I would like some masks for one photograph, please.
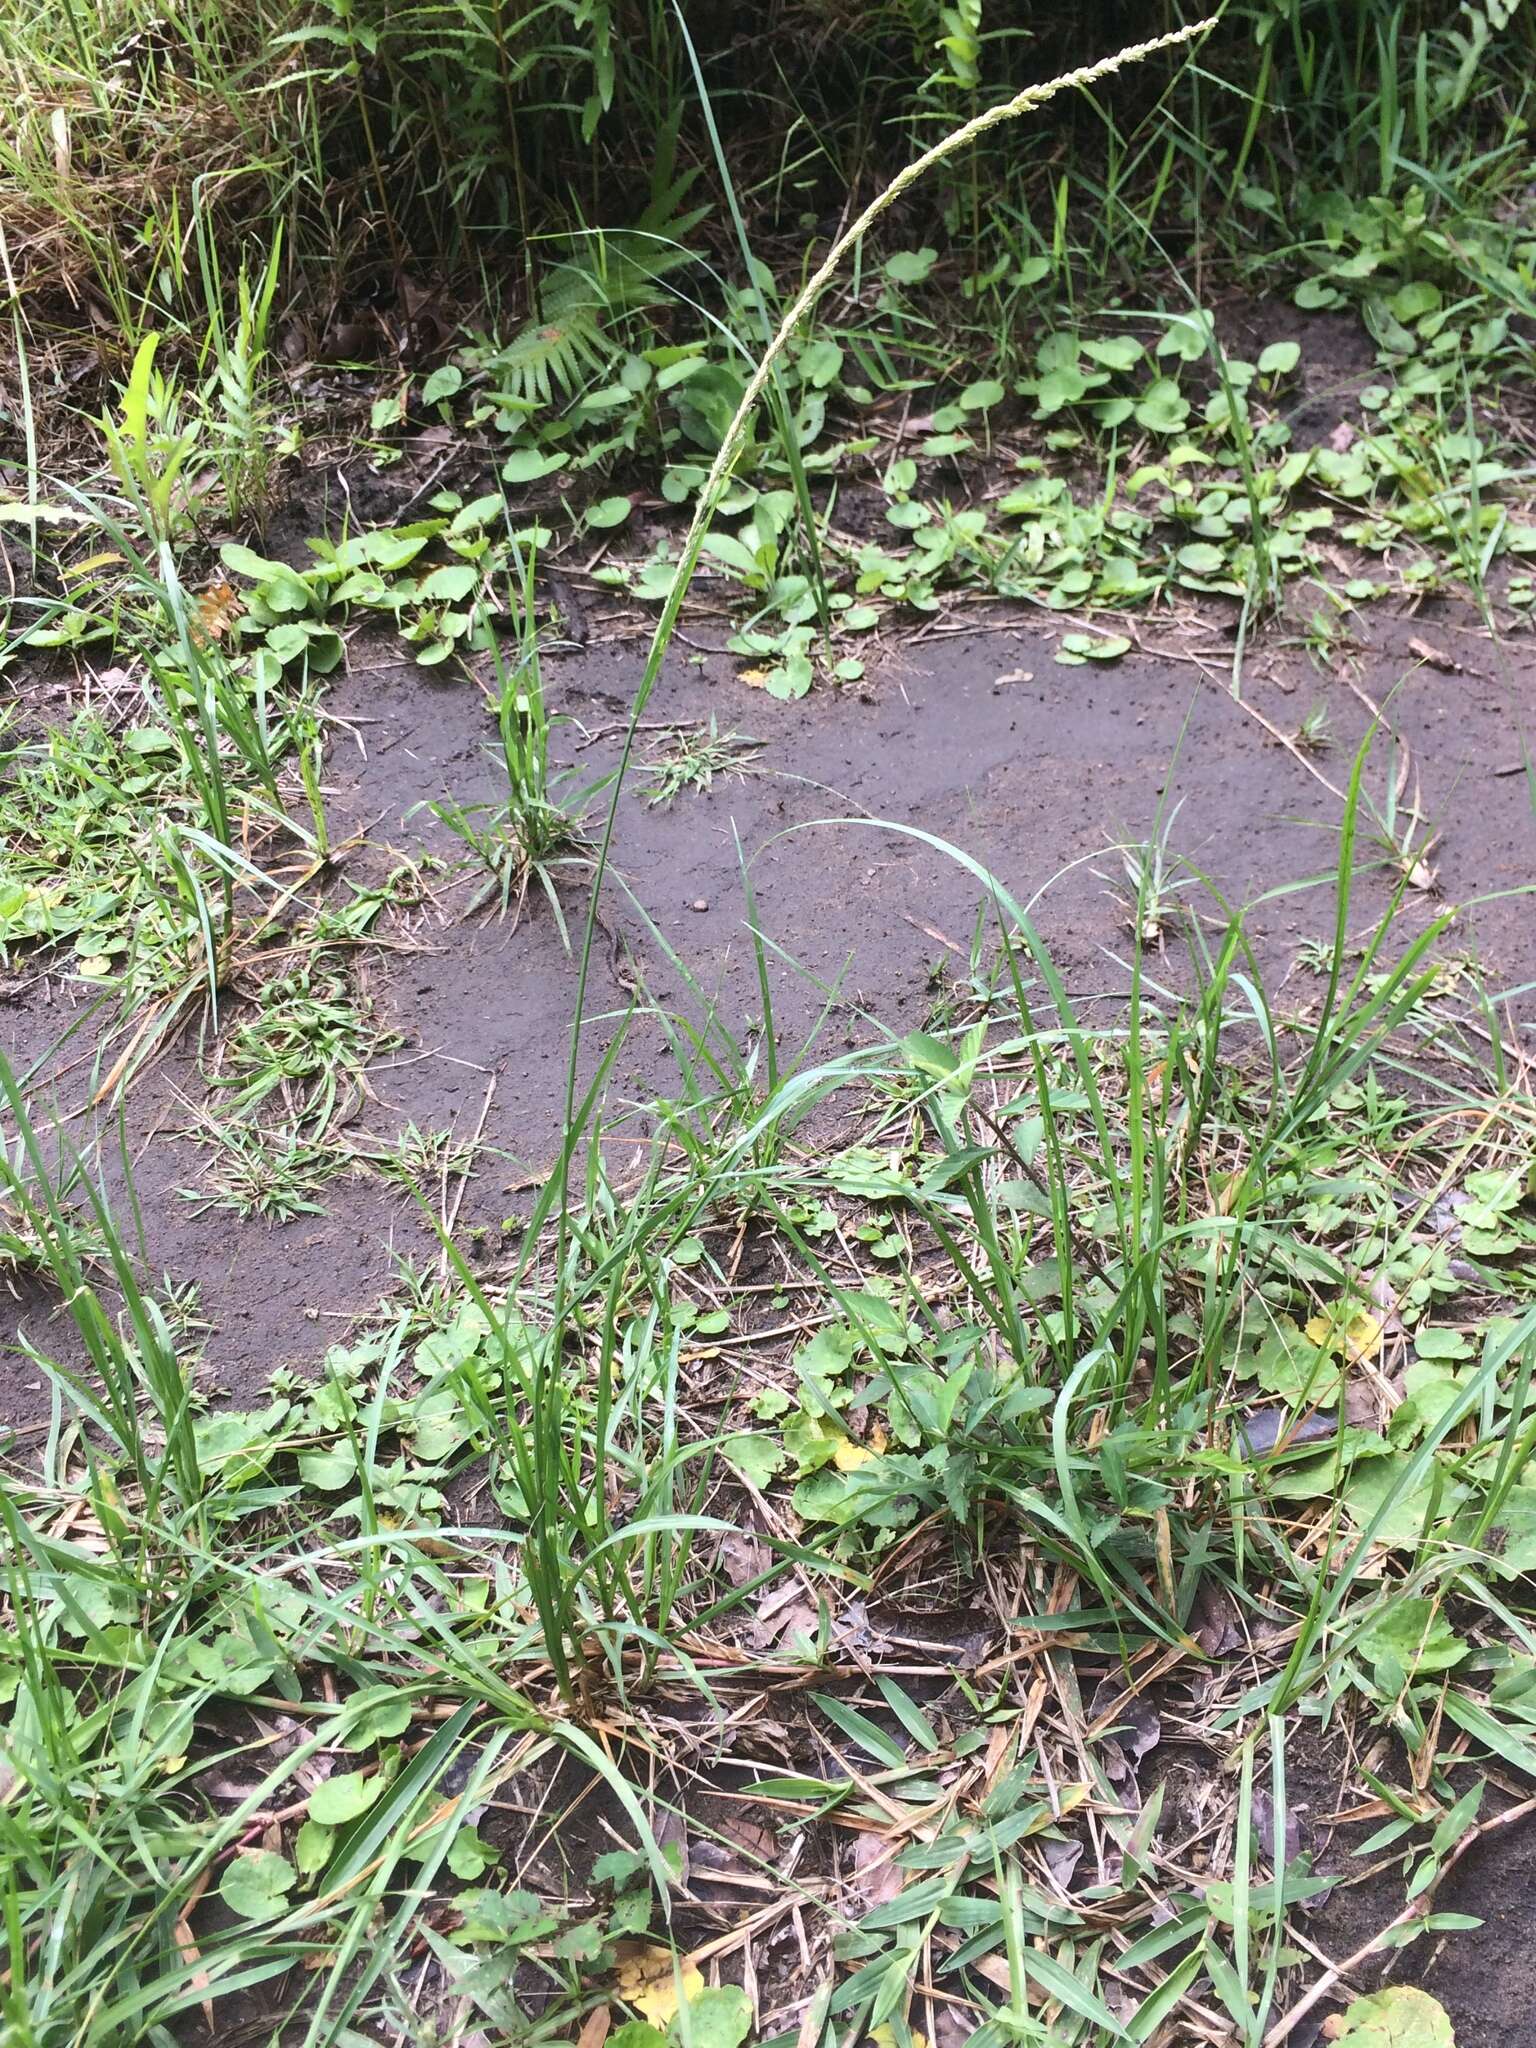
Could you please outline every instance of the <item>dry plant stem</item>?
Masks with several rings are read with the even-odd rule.
[[[1240,698],[1236,700],[1247,715],[1262,727],[1271,739],[1287,750],[1313,778],[1342,804],[1348,799],[1292,739],[1247,701]]]
[[[492,1100],[496,1091],[498,1076],[493,1074],[488,1084],[463,1170],[459,1173],[458,1182],[450,1206],[447,1202],[446,1187],[452,1171],[445,1160],[443,1183],[444,1199],[443,1224],[443,1243],[440,1253],[440,1276],[446,1280],[448,1269],[447,1243],[452,1239],[465,1190],[472,1174],[474,1157],[483,1136]]]
[[[1493,1832],[1517,1823],[1536,1812],[1536,1798],[1530,1798],[1468,1830],[1447,1854],[1431,1888],[1411,1901],[1388,1923],[1346,1959],[1330,1969],[1264,2037],[1263,2048],[1279,2048],[1305,2016],[1374,1953],[1390,1935],[1428,1912],[1431,1900],[1446,1876],[1467,1851]]]
[[[606,876],[620,797],[628,776],[635,740],[700,556],[703,541],[740,448],[746,426],[788,342],[842,262],[883,212],[929,171],[994,128],[1033,111],[1065,91],[1089,86],[1153,55],[1193,41],[1217,25],[1215,15],[1138,44],[1021,91],[1011,99],[986,110],[949,133],[902,170],[845,229],[789,307],[753,373],[700,492],[668,595],[657,623],[628,724],[595,866],[583,939],[566,1080],[562,1181],[568,1180],[576,1135],[573,1129],[580,1041],[601,890]],[[563,1200],[559,1206],[559,1227],[563,1246],[567,1209]]]

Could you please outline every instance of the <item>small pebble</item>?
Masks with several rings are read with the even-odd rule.
[[[694,912],[699,913],[707,912],[709,908],[708,900],[703,898],[698,898],[693,901],[690,907]]]

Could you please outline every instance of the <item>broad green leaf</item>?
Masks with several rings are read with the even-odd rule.
[[[232,1913],[247,1921],[260,1922],[278,1917],[285,1908],[287,1895],[296,1880],[295,1867],[282,1855],[262,1849],[240,1851],[226,1869],[220,1884],[220,1895]]]
[[[422,388],[422,402],[427,405],[439,403],[457,394],[463,383],[463,373],[457,364],[450,363],[441,365],[429,374]]]
[[[1083,352],[1089,359],[1110,370],[1123,372],[1135,367],[1144,353],[1143,344],[1133,336],[1115,336],[1106,338],[1086,340],[1083,345]]]
[[[685,2014],[680,2012],[670,2026],[669,2039],[683,2048],[740,2048],[752,2027],[752,2007],[746,1993],[738,1986],[727,1984],[703,1990],[689,2000]]]
[[[1464,1658],[1467,1646],[1457,1637],[1437,1603],[1426,1597],[1394,1597],[1360,1637],[1359,1651],[1374,1663],[1391,1657],[1411,1679],[1417,1673],[1434,1673],[1452,1668]]]
[[[1412,1548],[1419,1544],[1433,1526],[1448,1519],[1467,1498],[1467,1486],[1441,1473],[1438,1490],[1429,1475],[1407,1493],[1398,1491],[1408,1459],[1404,1456],[1363,1460],[1354,1466],[1343,1484],[1342,1499],[1350,1518],[1362,1532],[1384,1508],[1381,1524],[1375,1529],[1374,1541],[1388,1548]]]
[[[914,284],[922,282],[929,276],[937,262],[937,251],[926,246],[914,251],[897,251],[884,264],[884,274],[890,281],[901,284]]]
[[[585,517],[587,526],[601,530],[608,530],[620,526],[629,518],[632,508],[632,501],[628,496],[614,495],[598,501],[587,509]]]
[[[315,1875],[328,1863],[335,1838],[335,1830],[308,1818],[300,1827],[294,1846],[294,1857],[299,1873],[307,1877]]]
[[[426,547],[429,536],[404,534],[390,529],[383,529],[364,536],[362,551],[364,559],[374,567],[387,574],[400,570],[410,563]]]
[[[343,1825],[356,1818],[374,1804],[383,1788],[383,1777],[377,1773],[369,1775],[354,1771],[335,1775],[319,1784],[310,1796],[309,1817],[319,1825],[331,1827]]]
[[[1290,1316],[1280,1315],[1243,1370],[1251,1370],[1260,1387],[1289,1403],[1315,1405],[1330,1400],[1338,1389],[1339,1366],[1327,1351],[1314,1344]]]
[[[607,2037],[607,2048],[667,2048],[668,2036],[647,2021],[629,2021],[617,2028]]]
[[[430,571],[421,582],[419,594],[425,601],[455,603],[467,597],[479,582],[479,571],[474,565],[466,563],[444,564]]]
[[[745,1432],[726,1438],[721,1445],[722,1455],[760,1491],[767,1487],[786,1462],[784,1448],[771,1437],[761,1433]]]
[[[404,1733],[411,1723],[414,1702],[393,1686],[379,1684],[365,1687],[354,1694],[338,1712],[337,1732],[328,1738],[339,1746],[355,1750],[368,1748],[383,1740],[390,1740]]]
[[[340,1491],[355,1479],[357,1471],[357,1454],[349,1443],[336,1448],[302,1453],[298,1459],[299,1474],[305,1484],[322,1491]]]
[[[1169,434],[1179,431],[1188,420],[1189,406],[1176,382],[1167,378],[1159,378],[1152,383],[1136,404],[1134,414],[1136,421],[1152,433]]]
[[[1176,558],[1181,567],[1200,577],[1210,577],[1220,574],[1227,566],[1227,559],[1219,548],[1209,542],[1194,542],[1180,548]]]
[[[1074,666],[1089,662],[1114,662],[1129,652],[1133,644],[1128,637],[1119,635],[1098,635],[1074,631],[1065,635],[1057,648],[1054,659],[1061,665]]]
[[[220,1692],[233,1697],[246,1697],[261,1690],[276,1668],[277,1656],[259,1649],[248,1635],[231,1631],[217,1635],[208,1641],[193,1642],[188,1649],[188,1660],[198,1675]]]
[[[557,1919],[534,1894],[518,1890],[505,1892],[477,1889],[461,1893],[457,1902],[462,1915],[461,1938],[470,1943],[493,1943],[511,1948],[520,1947],[553,1933],[558,1924]]]
[[[287,623],[272,627],[266,635],[265,646],[281,662],[285,664],[305,656],[310,643],[310,635],[304,626],[296,623]]]
[[[844,360],[842,347],[825,337],[811,341],[801,353],[798,366],[803,380],[817,389],[829,388],[840,374]]]
[[[565,453],[550,454],[534,447],[521,447],[513,449],[502,465],[501,476],[507,483],[524,484],[535,481],[564,467],[569,459]]]
[[[287,565],[259,556],[250,548],[235,542],[227,542],[220,546],[220,560],[225,567],[258,583],[278,575],[294,573]]]
[[[1212,315],[1204,309],[1175,315],[1157,345],[1157,353],[1162,356],[1173,355],[1186,362],[1196,362],[1210,352],[1214,333]]]
[[[1423,1990],[1409,1986],[1393,1986],[1355,2000],[1343,2016],[1343,2028],[1330,2036],[1336,2048],[1455,2048],[1455,2038],[1450,2019],[1438,2001]]]
[[[447,1854],[447,1865],[453,1875],[464,1881],[473,1882],[500,1862],[499,1852],[486,1842],[473,1830],[463,1828],[457,1832]]]
[[[813,679],[813,668],[810,658],[800,651],[788,655],[783,663],[776,666],[767,673],[763,684],[769,695],[783,700],[796,700],[803,697],[809,692]]]

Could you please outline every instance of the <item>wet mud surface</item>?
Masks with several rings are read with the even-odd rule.
[[[1364,784],[1380,812],[1410,750],[1399,813],[1416,791],[1433,830],[1436,888],[1409,892],[1414,922],[1460,904],[1454,938],[1518,1015],[1536,971],[1536,923],[1518,890],[1536,877],[1536,831],[1519,730],[1532,667],[1524,648],[1492,649],[1457,607],[1437,620],[1387,620],[1358,692],[1288,648],[1259,649],[1234,700],[1216,630],[1190,641],[1143,628],[1145,648],[1112,667],[1061,668],[1050,657],[1055,638],[1026,615],[981,632],[935,634],[883,652],[859,687],[783,705],[742,684],[729,660],[674,658],[647,709],[644,747],[666,746],[669,724],[705,720],[760,740],[750,772],[653,808],[640,781],[622,798],[604,919],[594,944],[581,1065],[584,1081],[617,1029],[626,1031],[610,1083],[616,1101],[674,1088],[677,1071],[653,1017],[626,1018],[636,968],[656,1001],[697,1017],[706,1001],[741,1045],[761,1027],[757,964],[740,863],[747,863],[768,954],[780,1057],[820,1058],[924,1022],[943,972],[965,974],[980,913],[987,955],[997,922],[977,873],[935,842],[967,855],[1027,909],[1076,999],[1123,990],[1130,947],[1121,845],[1157,835],[1232,904],[1250,904],[1249,932],[1273,996],[1300,1005],[1311,994],[1296,948],[1331,927],[1340,802],[1353,751],[1379,705],[1392,723],[1368,761]],[[486,1149],[460,1203],[460,1223],[489,1232],[522,1213],[558,1151],[578,963],[537,890],[515,922],[491,907],[463,916],[477,882],[437,873],[424,904],[385,927],[356,970],[379,1024],[401,1041],[375,1063],[349,1135],[386,1141],[409,1123],[481,1138]],[[201,1158],[185,1137],[205,1092],[190,1029],[132,1085],[123,1123],[153,1271],[198,1284],[221,1391],[254,1396],[275,1366],[308,1364],[387,1291],[396,1250],[436,1260],[436,1238],[410,1197],[367,1174],[330,1185],[323,1214],[276,1227],[186,1200]],[[479,691],[354,642],[351,670],[330,693],[329,809],[339,859],[332,893],[380,882],[398,861],[463,852],[426,806],[434,799],[495,803],[500,772]],[[643,661],[644,638],[632,636],[549,658],[547,690],[561,721],[555,745],[579,787],[609,772]],[[0,1008],[11,1059],[33,1070],[33,1102],[69,1116],[86,1096],[92,1020],[81,1022],[69,988],[30,962]],[[1386,855],[1364,821],[1352,929],[1366,937],[1390,890]],[[1322,703],[1335,743],[1308,766],[1274,739]],[[77,1149],[104,1140],[106,1184],[121,1187],[116,1134],[98,1110],[63,1125]],[[10,1352],[8,1409],[19,1420],[38,1375]],[[1186,977],[1183,945],[1174,930],[1153,968],[1175,987]],[[1430,637],[1463,671],[1437,673],[1407,646]],[[586,899],[576,874],[563,896],[576,952]],[[35,1301],[5,1304],[6,1342],[20,1319],[41,1343]],[[1179,896],[1215,928],[1216,903],[1193,891]]]

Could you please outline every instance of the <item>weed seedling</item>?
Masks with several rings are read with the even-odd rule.
[[[209,1208],[224,1208],[241,1218],[287,1223],[301,1216],[324,1216],[323,1190],[352,1166],[350,1155],[334,1146],[317,1143],[292,1130],[275,1130],[237,1120],[219,1121],[203,1116],[192,1133],[208,1157],[201,1187],[181,1190],[183,1198],[194,1204],[198,1213]]]
[[[503,802],[472,805],[440,800],[430,806],[435,816],[463,841],[488,878],[469,904],[471,912],[495,896],[501,913],[519,921],[530,886],[537,884],[551,907],[562,942],[569,948],[569,937],[556,883],[562,872],[588,868],[589,850],[581,828],[581,813],[593,789],[573,790],[569,807],[560,799],[567,776],[552,775],[549,762],[550,719],[545,700],[535,608],[534,565],[531,552],[523,557],[521,590],[509,592],[509,611],[517,623],[519,643],[515,660],[506,658],[494,623],[482,609],[475,641],[488,651],[496,683],[493,701],[506,794]]]
[[[720,733],[714,713],[706,725],[677,726],[668,745],[653,751],[643,770],[642,783],[651,807],[670,805],[682,792],[701,793],[709,790],[717,776],[733,775],[742,778],[759,771],[753,756],[767,743],[735,732]]]
[[[1311,707],[1292,735],[1293,745],[1303,753],[1316,756],[1329,751],[1334,745],[1330,713],[1325,703],[1319,702]]]
[[[1112,891],[1124,910],[1128,929],[1138,936],[1141,943],[1161,948],[1166,936],[1183,915],[1179,897],[1194,887],[1198,878],[1193,872],[1180,872],[1182,863],[1171,850],[1171,835],[1181,804],[1176,802],[1165,816],[1160,814],[1152,837],[1140,842],[1127,842],[1120,847],[1121,878]]]

